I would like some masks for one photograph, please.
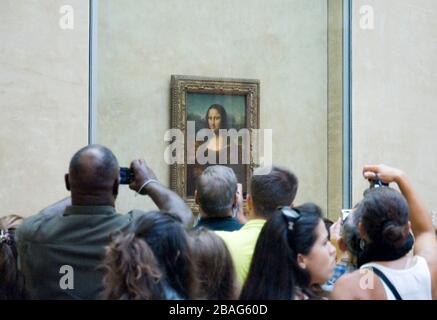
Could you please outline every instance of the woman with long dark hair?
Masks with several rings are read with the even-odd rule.
[[[302,208],[308,211],[299,210],[299,207],[295,208],[284,207],[279,209],[265,224],[259,236],[255,249],[247,279],[243,287],[240,299],[246,300],[295,299],[314,299],[319,297],[317,286],[327,281],[332,275],[335,265],[335,249],[331,244],[328,238],[328,233],[320,212],[307,210],[319,207],[306,205]]]

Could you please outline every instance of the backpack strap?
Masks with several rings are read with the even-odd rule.
[[[396,289],[394,285],[390,281],[382,271],[377,268],[372,266],[371,268],[374,273],[384,282],[393,294],[395,296],[396,300],[403,300],[399,293]]]

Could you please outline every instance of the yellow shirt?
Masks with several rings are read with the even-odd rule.
[[[243,285],[249,270],[252,257],[259,234],[264,225],[267,220],[261,219],[252,219],[247,222],[240,230],[231,232],[223,231],[215,231],[224,241],[232,257],[236,271],[237,279],[240,286]]]

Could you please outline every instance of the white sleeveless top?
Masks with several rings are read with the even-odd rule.
[[[395,269],[389,268],[377,263],[368,263],[363,265],[360,269],[370,269],[374,267],[380,270],[390,281],[394,286],[403,300],[432,300],[431,275],[427,262],[422,256],[414,256],[416,263],[412,266],[405,269]],[[388,300],[396,300],[396,299],[392,292],[382,279],[379,280],[383,283]],[[379,278],[376,274],[375,276]]]

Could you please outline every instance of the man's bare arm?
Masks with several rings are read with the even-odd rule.
[[[159,209],[161,211],[173,214],[179,217],[187,228],[191,228],[193,224],[193,216],[190,209],[181,197],[160,183],[157,179],[153,171],[141,160],[134,160],[131,164],[131,169],[134,174],[134,181],[128,186],[133,190],[138,192],[141,194],[150,196]]]

